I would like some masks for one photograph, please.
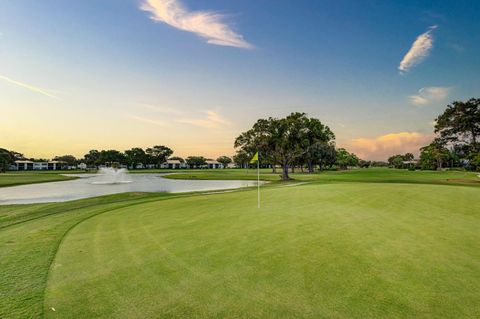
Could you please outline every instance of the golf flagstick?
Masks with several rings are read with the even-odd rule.
[[[257,151],[250,161],[250,165],[251,164],[255,163],[256,160],[257,164],[257,190],[258,194],[257,203],[258,208],[260,208],[260,191],[259,174],[259,152]]]
[[[258,153],[257,166],[257,184],[258,200],[258,208],[260,208],[260,191],[259,174],[259,162],[260,158]]]

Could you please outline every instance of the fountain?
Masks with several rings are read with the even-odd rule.
[[[108,184],[119,184],[130,183],[131,181],[132,180],[127,180],[127,174],[128,174],[126,169],[119,169],[110,167],[106,167],[104,168],[100,168],[99,171],[95,177],[95,181],[90,183],[93,184],[99,184],[103,185]]]

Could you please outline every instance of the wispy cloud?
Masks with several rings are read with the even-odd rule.
[[[410,101],[413,105],[420,106],[428,105],[436,102],[440,102],[445,100],[448,96],[451,90],[451,87],[437,87],[431,86],[433,87],[427,87],[421,88],[418,92],[418,94],[409,96]]]
[[[179,123],[188,124],[201,127],[208,128],[218,128],[223,126],[230,125],[231,123],[220,115],[218,112],[209,110],[211,111],[205,111],[206,116],[205,118],[197,119],[187,119],[189,118],[182,119],[178,119],[177,122]]]
[[[0,79],[5,81],[11,84],[22,87],[31,91],[37,93],[53,98],[58,99],[58,97],[49,92],[45,90],[28,84],[14,80],[8,77],[1,75],[0,74]]]
[[[390,156],[396,154],[402,154],[408,152],[415,154],[418,154],[419,149],[430,142],[433,138],[433,136],[414,132],[401,132],[397,133],[392,133],[372,138],[361,138],[353,139],[348,146],[349,149],[355,153],[362,159],[385,160]]]
[[[178,109],[170,107],[163,106],[159,106],[148,104],[142,104],[141,106],[146,109],[156,112],[162,113],[164,114],[179,115],[184,114],[184,112]]]
[[[448,43],[448,46],[455,51],[459,53],[463,53],[465,51],[465,47],[457,43]]]
[[[167,127],[168,125],[165,121],[154,119],[137,116],[128,114],[126,117],[132,120],[134,120],[140,122],[154,125],[162,127]]]
[[[433,30],[437,28],[437,25],[433,25],[424,33],[418,36],[407,53],[403,58],[398,68],[401,73],[407,72],[412,68],[417,65],[421,62],[428,56],[430,52],[433,47],[433,42],[434,42],[432,34]]]
[[[175,28],[185,31],[194,33],[207,40],[207,43],[218,45],[242,48],[252,48],[251,44],[244,40],[243,36],[233,31],[230,26],[224,22],[225,17],[218,13],[210,11],[202,11],[190,12],[177,0],[143,0],[141,4],[140,9],[151,13],[150,19],[159,22],[163,22]]]

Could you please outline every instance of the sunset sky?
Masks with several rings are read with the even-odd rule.
[[[361,158],[383,160],[394,153],[415,152],[432,139],[433,119],[453,100],[461,100],[480,96],[480,1],[434,1],[258,0],[229,1],[221,0],[89,0],[76,1],[55,0],[1,0],[0,8],[0,147],[22,152],[29,157],[50,157],[66,154],[81,156],[91,149],[126,149],[137,146],[168,145],[180,156],[199,155],[210,157],[234,154],[233,139],[261,117],[282,117],[294,111],[303,111],[327,124],[337,136],[337,145],[357,153]]]

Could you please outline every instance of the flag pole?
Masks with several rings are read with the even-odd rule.
[[[258,208],[260,208],[260,191],[259,174],[259,165],[260,157],[258,153],[257,166],[257,183],[258,199]]]

